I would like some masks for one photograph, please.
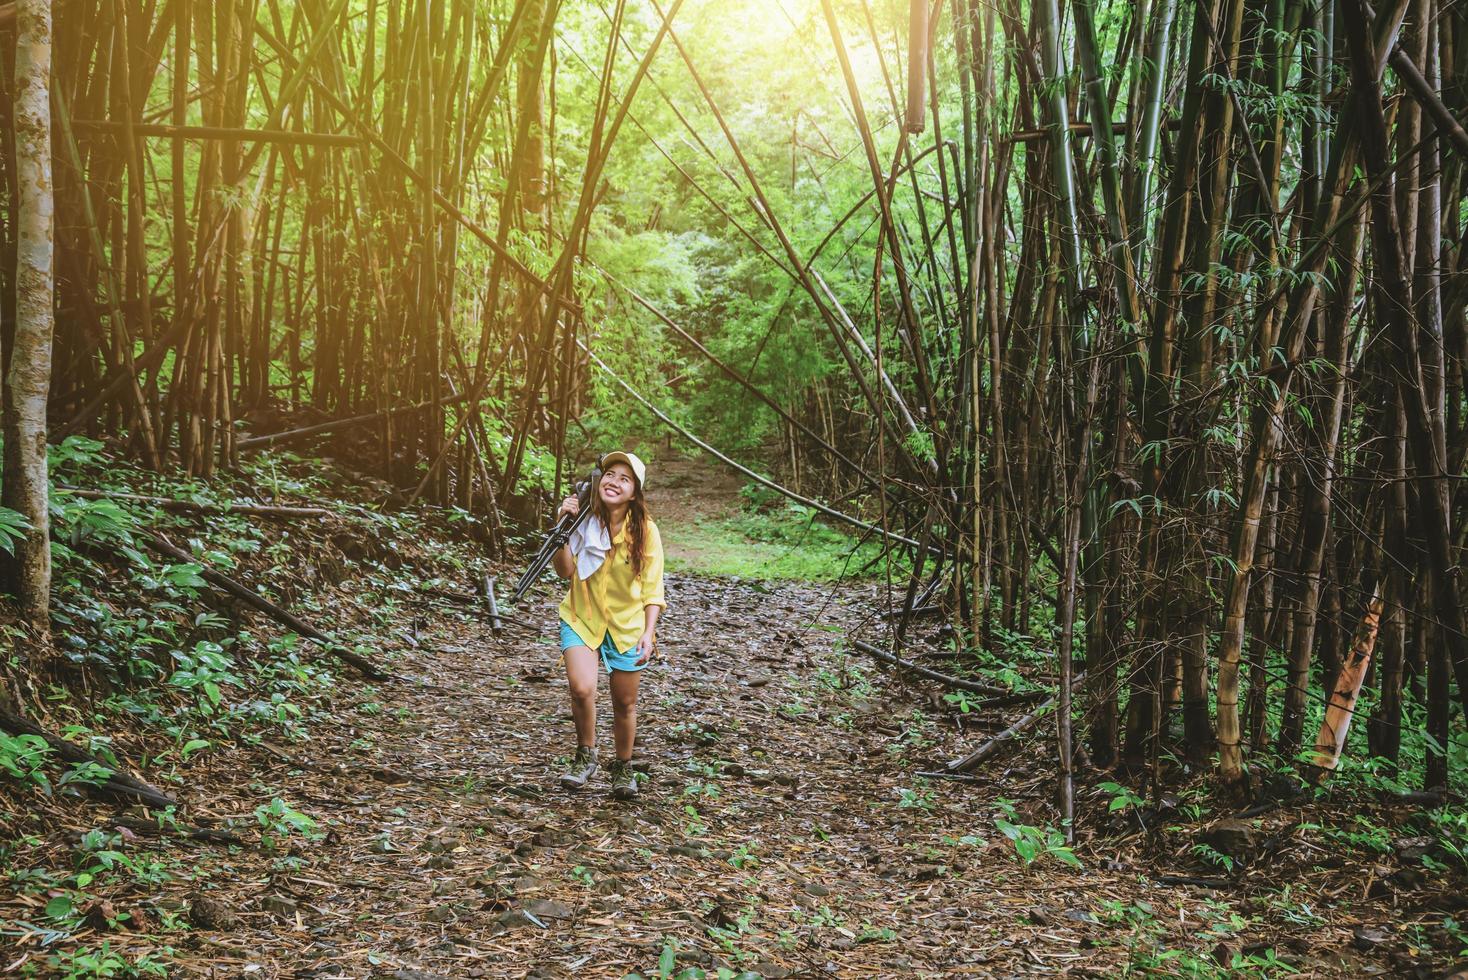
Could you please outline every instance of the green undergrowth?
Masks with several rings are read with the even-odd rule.
[[[22,629],[0,615],[0,655],[28,697],[30,713],[52,733],[100,760],[71,765],[42,737],[0,733],[0,948],[23,941],[29,955],[14,966],[21,975],[112,976],[169,975],[176,940],[190,929],[183,894],[209,888],[210,871],[167,840],[186,828],[171,807],[139,818],[157,826],[145,837],[120,830],[90,807],[74,812],[96,822],[76,843],[49,832],[58,803],[106,783],[115,770],[129,771],[182,800],[217,770],[237,768],[252,744],[302,744],[347,713],[380,711],[374,686],[338,681],[345,668],[322,646],[225,596],[205,578],[212,570],[285,607],[324,633],[331,642],[392,670],[402,622],[431,606],[436,617],[470,617],[470,606],[434,598],[445,593],[467,594],[483,568],[474,519],[459,511],[435,509],[389,513],[358,503],[375,495],[368,483],[321,460],[280,452],[264,453],[206,482],[140,470],[115,457],[96,441],[74,437],[50,449],[53,574],[50,664],[38,670]],[[248,812],[216,828],[272,856],[278,874],[299,869],[292,841],[316,839],[320,820],[262,775],[248,784]],[[166,498],[214,507],[243,502],[321,507],[325,516],[277,517],[171,511],[121,494]],[[112,941],[106,934],[117,929],[155,934],[150,949]],[[0,511],[0,549],[10,550],[18,515]],[[149,545],[155,532],[188,554],[188,561],[167,557]],[[165,897],[170,904],[138,899],[139,893]],[[78,490],[116,493],[96,500]],[[350,579],[350,598],[337,594]]]
[[[108,727],[134,728],[154,747],[140,762],[165,784],[182,780],[182,772],[222,743],[268,737],[302,741],[341,668],[325,649],[262,615],[244,610],[205,580],[210,572],[229,577],[313,624],[335,645],[390,667],[381,634],[406,603],[434,590],[467,591],[479,556],[466,534],[473,519],[454,511],[388,514],[348,501],[361,493],[350,477],[324,464],[287,453],[266,453],[207,483],[145,472],[114,458],[94,441],[73,437],[51,450],[53,551],[52,654],[58,665],[43,692],[47,716],[65,723],[64,737],[107,758]],[[242,501],[317,506],[329,512],[324,517],[276,519],[232,513],[176,513],[120,494],[137,494],[219,507]],[[47,751],[12,739],[0,747],[2,771],[48,793],[58,787],[39,764]],[[329,596],[335,586],[350,577],[356,590],[372,598],[356,622],[340,615]],[[149,545],[155,532],[190,555],[187,562],[168,557]],[[9,668],[25,674],[20,642],[11,645]],[[76,489],[119,493],[110,499],[89,499]],[[91,692],[85,703],[71,695],[73,688]],[[0,624],[13,639],[21,639],[16,626]]]
[[[799,580],[821,582],[868,579],[885,574],[885,562],[893,561],[893,575],[905,574],[905,564],[883,556],[881,546],[869,536],[866,540],[832,524],[812,508],[791,502],[750,484],[742,491],[743,505],[739,512],[730,517],[701,519],[666,532],[677,535],[677,545],[667,563],[670,571],[756,579]]]

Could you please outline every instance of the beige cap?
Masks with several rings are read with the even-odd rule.
[[[604,471],[614,463],[621,462],[630,467],[637,479],[640,487],[646,490],[646,467],[643,461],[635,454],[619,451],[614,451],[603,456],[600,462],[600,468]]]

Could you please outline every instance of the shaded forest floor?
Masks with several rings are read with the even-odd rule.
[[[478,553],[445,526],[336,524],[262,535],[291,542],[267,568],[268,545],[239,571],[298,585],[279,589],[392,669],[393,680],[371,684],[343,674],[299,693],[300,723],[233,731],[192,753],[162,752],[156,723],[127,726],[99,694],[50,714],[116,730],[115,749],[179,795],[178,823],[225,834],[210,841],[150,833],[141,815],[98,800],[43,796],[0,781],[0,852],[10,883],[0,898],[0,972],[94,975],[76,964],[102,954],[160,974],[320,977],[700,976],[854,976],[1162,973],[1166,975],[1439,975],[1463,948],[1461,876],[1423,870],[1416,812],[1342,800],[1279,811],[1238,830],[1248,853],[1229,869],[1199,859],[1199,828],[1217,816],[1206,797],[1187,793],[1107,814],[1115,794],[1085,783],[1074,868],[1050,824],[1051,740],[1047,731],[990,762],[971,785],[915,776],[969,750],[1025,709],[962,710],[929,685],[905,683],[846,647],[852,636],[885,643],[871,580],[829,585],[696,574],[703,555],[678,543],[680,523],[721,519],[738,510],[736,485],[680,463],[651,503],[682,571],[669,576],[662,659],[644,678],[638,764],[645,778],[636,803],[612,802],[603,775],[577,796],[553,788],[572,735],[554,641],[553,588],[542,585],[499,636],[479,606],[460,600]],[[602,712],[603,756],[610,755],[609,712]],[[1011,835],[1038,855],[1026,864]],[[274,629],[254,619],[256,643]]]

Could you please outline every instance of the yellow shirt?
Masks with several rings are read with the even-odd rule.
[[[619,652],[626,652],[635,645],[645,628],[644,608],[651,605],[666,607],[663,582],[664,556],[658,527],[649,519],[646,523],[646,535],[641,576],[633,575],[626,522],[613,540],[612,547],[602,565],[586,580],[579,579],[573,567],[570,587],[560,606],[560,616],[593,649],[598,647],[607,633],[611,635]]]

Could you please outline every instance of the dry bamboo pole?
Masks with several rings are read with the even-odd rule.
[[[1216,88],[1204,94],[1198,150],[1199,173],[1196,205],[1190,210],[1184,264],[1190,275],[1182,282],[1183,298],[1177,345],[1178,401],[1205,393],[1221,353],[1215,340],[1223,281],[1211,272],[1223,263],[1222,243],[1229,220],[1228,197],[1231,182],[1231,146],[1236,133],[1248,131],[1233,99]],[[1176,521],[1165,539],[1164,575],[1172,584],[1175,625],[1170,628],[1170,653],[1178,657],[1185,751],[1192,764],[1205,766],[1215,741],[1209,717],[1209,664],[1206,638],[1213,609],[1204,563],[1189,556],[1196,534]],[[1221,40],[1210,21],[1214,13],[1200,5],[1195,11],[1195,30],[1203,30],[1209,43],[1208,74],[1232,78],[1242,45],[1243,0],[1223,0],[1216,11],[1224,26]],[[1185,507],[1201,496],[1209,481],[1208,464],[1191,418],[1170,426],[1182,445],[1172,469],[1173,477],[1165,483],[1169,499]]]
[[[386,416],[398,416],[421,412],[432,407],[432,403],[423,402],[415,404],[382,410],[281,432],[241,439],[236,444],[238,450],[255,449],[331,433],[381,420]],[[452,396],[441,401],[441,406],[454,404],[466,400],[461,396]]]
[[[99,500],[122,500],[154,507],[170,512],[202,514],[235,514],[286,519],[307,519],[333,516],[336,512],[325,508],[239,503],[211,504],[181,499],[135,494],[112,490],[97,491],[57,486],[59,493],[86,499]]]
[[[904,659],[873,645],[860,640],[852,640],[852,646],[879,661],[904,671],[939,683],[953,689],[966,691],[991,697],[1010,698],[1016,697],[1015,692],[1005,687],[973,681],[941,673]]]
[[[1033,729],[1050,712],[1056,709],[1056,697],[1051,697],[1023,716],[1003,731],[989,739],[972,752],[962,758],[948,762],[944,769],[928,775],[949,777],[971,772],[1019,736]],[[1071,680],[1077,686],[1085,681],[1085,672],[1081,672]]]
[[[1208,48],[1206,31],[1195,22],[1189,43],[1179,135],[1164,204],[1157,220],[1152,278],[1154,298],[1148,316],[1145,377],[1136,407],[1146,461],[1142,471],[1142,495],[1162,502],[1166,494],[1164,450],[1170,434],[1168,416],[1173,398],[1174,329],[1182,264],[1200,152],[1200,126]],[[1124,759],[1134,769],[1147,764],[1158,750],[1158,734],[1162,723],[1165,650],[1169,649],[1162,623],[1167,607],[1161,592],[1171,540],[1164,532],[1160,515],[1151,510],[1143,510],[1139,575],[1143,590],[1136,617],[1137,658],[1131,672]],[[1154,138],[1156,125],[1150,100],[1144,117]],[[1150,133],[1144,129],[1143,146]]]
[[[923,293],[929,307],[937,312],[939,324],[933,335],[942,362],[943,349],[954,330],[946,303],[935,301],[931,293],[923,288],[917,276],[926,266],[930,271],[934,289],[943,292],[937,251],[922,197],[928,193],[920,186],[916,170],[910,165],[904,168],[912,189],[913,201],[923,247],[919,253],[907,239],[904,225],[894,222],[894,226],[907,245],[907,252],[916,252],[916,260],[908,277],[911,290]],[[913,133],[912,124],[905,114],[911,112],[899,103],[869,4],[863,0],[862,9],[891,105],[894,118],[904,118],[904,133]],[[899,139],[889,171],[891,176],[874,185],[886,192],[889,211],[894,215],[899,160],[911,161],[913,154],[911,139]],[[954,209],[949,203],[949,192],[943,155],[939,153],[937,157],[945,216],[939,231],[947,228],[953,275],[958,275],[962,267],[957,256],[950,218]],[[934,146],[943,143],[935,90],[933,108]],[[874,295],[881,285],[880,263],[873,278]],[[961,298],[967,295],[961,283],[953,282],[953,292]],[[919,51],[931,51],[930,38],[918,42]],[[927,11],[923,3],[923,29],[927,30]],[[864,111],[857,117],[862,126],[866,126]],[[961,406],[967,401],[961,395],[957,402]],[[923,131],[920,119],[916,131]],[[913,78],[910,64],[909,81]],[[919,5],[913,0],[914,11]],[[878,322],[873,329],[881,330]]]
[[[1098,156],[1106,221],[1106,262],[1114,269],[1112,274],[1123,321],[1138,326],[1142,317],[1128,228],[1128,217],[1121,191],[1120,170],[1111,123],[1112,109],[1101,72],[1102,58],[1091,13],[1094,0],[1072,0],[1076,29],[1076,47],[1092,121],[1092,141]],[[1140,396],[1144,381],[1141,361],[1135,358],[1130,361],[1135,393]]]
[[[1350,653],[1334,681],[1320,729],[1309,774],[1311,783],[1318,782],[1337,768],[1354,715],[1357,698],[1371,661],[1383,608],[1378,587],[1371,596],[1365,613],[1356,630]]]
[[[1344,416],[1349,348],[1347,338],[1354,301],[1357,275],[1363,263],[1364,225],[1359,221],[1341,232],[1341,253],[1349,256],[1342,279],[1323,319],[1325,331],[1322,356],[1333,368],[1329,395],[1316,400],[1322,410],[1314,414],[1320,421],[1314,432],[1311,449],[1318,455],[1305,461],[1307,497],[1301,523],[1298,603],[1293,616],[1293,643],[1289,656],[1288,679],[1280,731],[1281,755],[1290,759],[1298,745],[1306,704],[1309,668],[1315,640],[1327,536],[1333,504],[1338,442]]]
[[[436,86],[433,77],[433,42],[440,32],[435,20],[441,15],[442,5],[426,0],[418,0],[416,25],[418,33],[416,52],[419,125],[416,142],[418,168],[428,178],[420,192],[421,263],[416,272],[415,314],[427,340],[423,354],[425,362],[421,374],[428,400],[435,404],[427,411],[425,452],[430,462],[436,462],[443,444],[444,414],[437,402],[440,397],[442,372],[441,337],[443,326],[440,320],[437,211],[435,200],[439,180],[435,127]],[[434,502],[445,502],[446,480],[432,480]],[[440,471],[431,464],[427,475],[431,478]]]
[[[201,567],[199,575],[212,585],[227,593],[244,604],[267,614],[299,635],[322,645],[330,655],[351,666],[368,679],[385,680],[393,676],[378,667],[366,657],[341,645],[285,608],[260,595],[243,584],[208,567]],[[143,538],[143,543],[155,551],[176,561],[197,564],[193,556],[155,531]]]
[[[1062,259],[1060,272],[1071,343],[1057,350],[1062,379],[1071,383],[1061,390],[1060,442],[1073,442],[1074,450],[1058,469],[1069,489],[1060,503],[1066,510],[1059,620],[1057,718],[1059,769],[1059,803],[1066,840],[1072,840],[1074,807],[1071,714],[1072,651],[1077,583],[1082,538],[1091,539],[1094,526],[1090,473],[1091,459],[1089,427],[1097,393],[1096,366],[1090,357],[1091,341],[1085,308],[1081,299],[1083,270],[1069,128],[1064,65],[1060,39],[1060,16],[1056,0],[1040,0],[1035,9],[1041,32],[1041,59],[1051,140],[1052,177],[1055,196],[1055,220]],[[1067,356],[1073,344],[1075,357]],[[1065,376],[1074,371],[1074,380]]]
[[[114,0],[114,78],[110,80],[115,110],[122,118],[121,145],[124,172],[127,180],[126,261],[123,289],[125,294],[130,292],[129,304],[137,313],[135,334],[143,338],[149,337],[152,331],[151,290],[148,281],[148,267],[144,229],[146,205],[142,148],[133,131],[132,56],[127,4],[124,0]]]

